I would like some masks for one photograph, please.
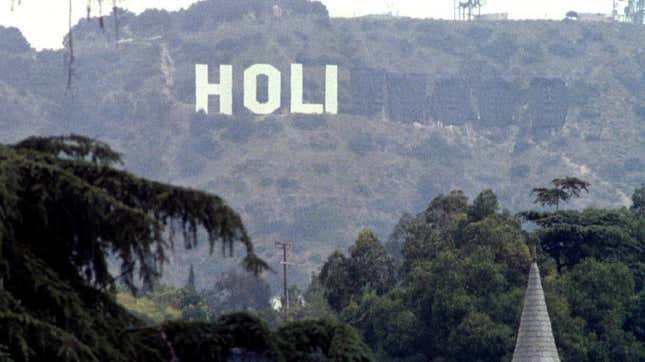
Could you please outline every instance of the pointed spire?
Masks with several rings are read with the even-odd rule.
[[[538,267],[535,259],[531,265],[529,276],[528,285],[524,300],[524,304],[512,362],[553,362],[560,361],[552,331],[550,319],[548,313]]]

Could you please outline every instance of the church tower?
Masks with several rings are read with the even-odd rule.
[[[552,331],[551,323],[548,313],[541,281],[540,273],[535,259],[531,265],[529,276],[527,289],[525,295],[524,304],[512,362],[558,362],[560,361]]]

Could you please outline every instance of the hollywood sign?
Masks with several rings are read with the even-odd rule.
[[[281,72],[270,64],[254,64],[244,70],[243,77],[243,105],[251,112],[264,115],[273,113],[281,107],[282,92],[281,85]],[[324,86],[324,103],[305,103],[303,98],[303,64],[291,64],[290,75],[290,112],[302,114],[338,114],[338,67],[334,65],[325,65]],[[209,72],[207,64],[195,64],[195,111],[209,113],[209,96],[219,96],[219,113],[229,115],[233,114],[233,69],[231,65],[219,65],[219,83],[210,83],[208,77]],[[259,102],[257,95],[257,84],[259,76],[265,76],[267,80],[267,101]]]

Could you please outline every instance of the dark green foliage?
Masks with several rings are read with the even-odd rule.
[[[642,217],[645,216],[645,185],[643,185],[635,191],[632,196],[632,205],[631,209],[633,210]]]
[[[272,333],[257,318],[244,314],[225,315],[213,323],[197,322],[168,322],[158,326],[149,326],[120,306],[106,289],[113,289],[117,282],[135,288],[134,276],[138,274],[146,287],[156,282],[176,228],[182,231],[186,247],[196,247],[199,227],[203,229],[212,246],[220,239],[225,250],[232,252],[233,242],[240,242],[245,248],[244,268],[257,274],[268,266],[257,256],[239,216],[215,195],[138,178],[109,166],[121,160],[107,145],[79,136],[50,138],[32,138],[13,146],[0,146],[0,326],[0,357],[15,361],[154,361],[178,359],[185,361],[221,361],[238,352],[243,356],[264,356],[273,361],[293,360],[282,357],[300,352],[291,348],[282,352],[277,343],[281,335]],[[323,351],[336,360],[367,360],[366,348],[349,327],[336,323],[325,332],[330,341]],[[185,320],[209,320],[202,312],[203,297],[195,291],[193,279],[175,301]],[[116,278],[109,273],[106,258],[112,254],[122,262],[122,273]],[[298,347],[309,348],[306,342]]]
[[[343,280],[341,270],[349,270],[350,259],[356,257],[356,252],[349,259],[338,253],[333,254],[323,268],[320,277],[328,295],[339,299],[330,299],[330,305],[339,300],[347,304],[341,309],[340,318],[361,330],[366,341],[379,355],[379,360],[400,360],[421,361],[442,358],[448,360],[500,360],[512,351],[514,325],[517,321],[529,260],[529,253],[519,224],[512,216],[498,213],[496,196],[490,191],[482,192],[475,205],[469,205],[468,200],[462,192],[454,191],[449,194],[436,197],[424,212],[415,217],[408,216],[402,220],[392,238],[392,242],[403,242],[401,249],[403,263],[397,283],[380,293],[373,290],[361,290],[356,286],[348,287]],[[351,280],[361,280],[361,273],[351,273]],[[348,291],[349,297],[340,291]],[[372,270],[369,275],[377,274]]]
[[[555,206],[557,210],[561,202],[567,202],[574,197],[579,199],[581,191],[589,192],[590,183],[575,177],[566,177],[562,178],[556,178],[551,181],[553,188],[534,188],[530,193],[535,196],[534,203],[538,203],[543,206]]]
[[[114,151],[107,145],[99,141],[91,139],[87,137],[76,135],[69,136],[49,137],[31,137],[20,142],[12,147],[17,150],[30,150],[56,156],[65,156],[75,160],[85,160],[103,166],[110,166],[116,164],[121,163],[121,155]]]
[[[268,310],[270,307],[269,303],[271,296],[271,290],[267,282],[262,278],[249,273],[239,272],[234,270],[227,273],[213,283],[212,287],[206,289],[203,293],[210,310],[218,314],[223,312],[239,310],[253,310],[257,311]]]
[[[3,302],[0,311],[9,324],[17,323],[21,326],[2,337],[2,341],[14,359],[38,360],[58,353],[48,348],[60,349],[64,360],[127,360],[137,352],[136,341],[131,340],[118,343],[126,326],[137,322],[100,290],[114,286],[115,280],[108,272],[106,257],[110,253],[121,259],[122,271],[119,281],[134,288],[134,277],[137,271],[145,284],[151,284],[163,265],[165,252],[172,242],[163,237],[164,230],[176,224],[183,230],[187,246],[195,246],[197,226],[201,225],[209,234],[211,245],[220,238],[226,246],[238,240],[246,247],[245,265],[258,273],[267,267],[254,253],[252,244],[238,215],[216,196],[141,179],[108,166],[120,161],[119,156],[106,145],[81,136],[48,138],[31,138],[12,146],[0,146],[0,178],[3,182],[0,191],[0,258]]]
[[[535,222],[539,227],[534,233],[542,249],[555,261],[561,276],[554,281],[553,286],[545,280],[545,287],[557,340],[562,352],[562,359],[588,361],[592,360],[635,361],[645,359],[645,342],[639,322],[641,315],[641,297],[645,280],[644,266],[645,258],[645,237],[642,231],[643,219],[633,206],[631,210],[586,209],[582,211],[526,212],[521,214],[524,219]]]
[[[575,177],[566,177],[562,178],[557,178],[551,181],[555,187],[564,191],[571,197],[580,197],[581,191],[589,192],[590,183]]]
[[[513,346],[514,337],[513,339],[514,331],[510,326],[493,322],[487,314],[473,312],[466,316],[449,337],[449,345],[450,353],[454,358],[455,361],[497,361],[500,356],[504,356]]]
[[[361,331],[366,342],[381,354],[378,360],[388,360],[382,355],[386,354],[394,358],[405,358],[411,355],[418,357],[417,360],[423,360],[419,351],[422,347],[419,339],[423,326],[413,311],[408,308],[404,296],[399,292],[387,294],[381,297],[371,293],[363,295],[361,299],[351,304],[341,312],[341,318]]]
[[[633,303],[629,309],[629,313],[626,319],[625,324],[626,329],[635,335],[641,341],[645,340],[645,290],[641,290],[639,294],[636,297]]]
[[[645,341],[640,338],[631,318],[638,317],[638,307],[631,304],[637,297],[635,289],[634,277],[626,265],[620,262],[601,262],[591,259],[586,259],[556,281],[556,295],[568,301],[568,309],[566,318],[562,318],[558,309],[562,306],[557,303],[552,304],[554,329],[564,351],[562,357],[571,360],[596,361],[639,361],[645,358]]]
[[[469,219],[474,222],[479,221],[495,213],[499,207],[499,204],[496,196],[492,190],[488,189],[483,191],[477,196],[473,202],[473,205],[469,208],[468,213]]]
[[[108,161],[115,163],[114,152],[102,145],[89,142],[91,148],[82,142],[60,146],[60,138],[54,138],[50,147],[45,140],[35,143],[36,150],[29,148],[30,142],[22,142],[7,151],[9,165],[15,165],[22,189],[11,190],[20,198],[16,209],[20,210],[23,225],[29,224],[29,228],[21,228],[19,224],[14,224],[14,238],[31,245],[31,250],[59,271],[70,272],[73,267],[84,273],[86,279],[100,286],[110,286],[113,282],[107,273],[105,253],[110,252],[118,256],[122,263],[122,281],[131,286],[136,267],[145,283],[150,283],[163,264],[165,249],[173,244],[173,235],[176,225],[181,227],[186,247],[196,246],[198,226],[204,227],[212,248],[217,240],[223,240],[222,248],[233,246],[232,242],[238,240],[248,249],[244,264],[259,273],[267,265],[254,255],[252,244],[238,215],[226,205],[221,198],[191,189],[175,187],[134,177],[126,172],[103,166]],[[67,260],[66,255],[75,255],[68,265],[56,266],[63,260]],[[59,243],[44,243],[40,240],[53,238],[61,239]],[[69,160],[57,157],[60,153],[77,159]],[[97,163],[78,160],[79,157],[88,157]],[[51,235],[49,227],[55,227],[56,235]],[[163,237],[163,232],[169,232],[169,239]]]
[[[345,307],[356,297],[366,292],[371,291],[379,295],[383,294],[393,287],[395,282],[394,266],[392,259],[386,252],[384,248],[374,234],[369,229],[365,229],[360,232],[354,245],[349,248],[350,255],[349,259],[337,251],[331,255],[323,266],[319,278],[321,285],[325,290],[324,294],[330,306],[337,311]]]
[[[177,307],[181,312],[181,319],[187,321],[209,321],[211,318],[213,313],[209,308],[203,295],[194,289],[184,288],[179,290],[177,303]]]
[[[464,194],[458,191],[435,197],[426,210],[416,215],[403,217],[392,234],[388,249],[400,251],[399,273],[394,287],[379,295],[369,290],[358,293],[356,288],[348,288],[345,279],[350,259],[337,252],[331,256],[320,275],[327,296],[336,309],[341,305],[338,317],[358,329],[381,361],[504,361],[511,360],[531,258],[528,245],[538,244],[537,255],[543,270],[543,282],[555,337],[563,361],[639,361],[645,358],[645,335],[643,331],[645,268],[645,222],[635,206],[630,210],[587,209],[583,211],[525,212],[520,216],[537,224],[535,230],[529,233],[523,231],[519,218],[506,212],[499,213],[497,198],[491,190],[484,190],[471,205]],[[571,195],[578,194],[589,185],[569,178],[554,180],[555,185]],[[634,200],[638,200],[640,189],[635,193]],[[353,279],[359,279],[358,274],[351,274]]]
[[[522,217],[537,224],[541,228],[536,232],[540,242],[541,248],[552,257],[560,268],[566,267],[571,268],[584,259],[590,257],[600,260],[614,261],[619,260],[630,264],[639,262],[639,258],[643,257],[645,243],[638,234],[638,221],[633,214],[625,210],[588,209],[583,211],[560,211],[552,213],[542,212],[528,212],[522,213]]]
[[[358,334],[352,328],[332,320],[324,319],[317,321],[311,320],[295,322],[281,328],[278,332],[280,346],[284,352],[284,356],[287,361],[295,361],[310,362],[323,360],[357,362],[372,360],[370,353],[363,345]]]
[[[355,284],[363,291],[373,291],[377,294],[382,294],[394,286],[394,267],[391,258],[372,231],[368,229],[365,229],[360,232],[354,245],[349,248],[351,267],[351,274]]]
[[[538,202],[542,206],[555,206],[557,210],[559,206],[560,202],[565,202],[569,200],[569,195],[562,190],[555,188],[534,188],[530,193],[535,195],[534,203],[538,204]]]
[[[221,316],[215,323],[197,322],[168,322],[159,327],[142,328],[131,332],[134,338],[142,340],[153,349],[160,352],[161,360],[171,360],[172,356],[177,356],[180,360],[193,361],[224,361],[231,357],[234,348],[244,353],[252,353],[257,356],[262,356],[274,361],[282,360],[275,343],[275,336],[270,332],[265,324],[255,317],[242,313]]]
[[[353,292],[351,284],[351,276],[347,259],[341,252],[335,250],[328,258],[323,266],[319,276],[320,282],[325,288],[325,297],[332,308],[338,311],[349,304]]]
[[[432,200],[425,212],[426,223],[436,228],[445,229],[455,221],[455,218],[466,211],[468,206],[468,200],[461,190],[453,190],[447,196],[439,195]]]
[[[404,213],[399,220],[391,232],[387,242],[385,243],[384,247],[387,253],[392,256],[395,263],[401,263],[403,257],[402,252],[402,248],[405,241],[408,237],[410,228],[415,219],[409,213]]]

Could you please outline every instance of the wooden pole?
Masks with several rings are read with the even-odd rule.
[[[284,315],[285,322],[288,318],[289,301],[288,288],[288,249],[291,249],[292,243],[288,241],[276,242],[276,247],[282,250],[282,259],[281,263],[283,266],[283,287],[282,308]]]

